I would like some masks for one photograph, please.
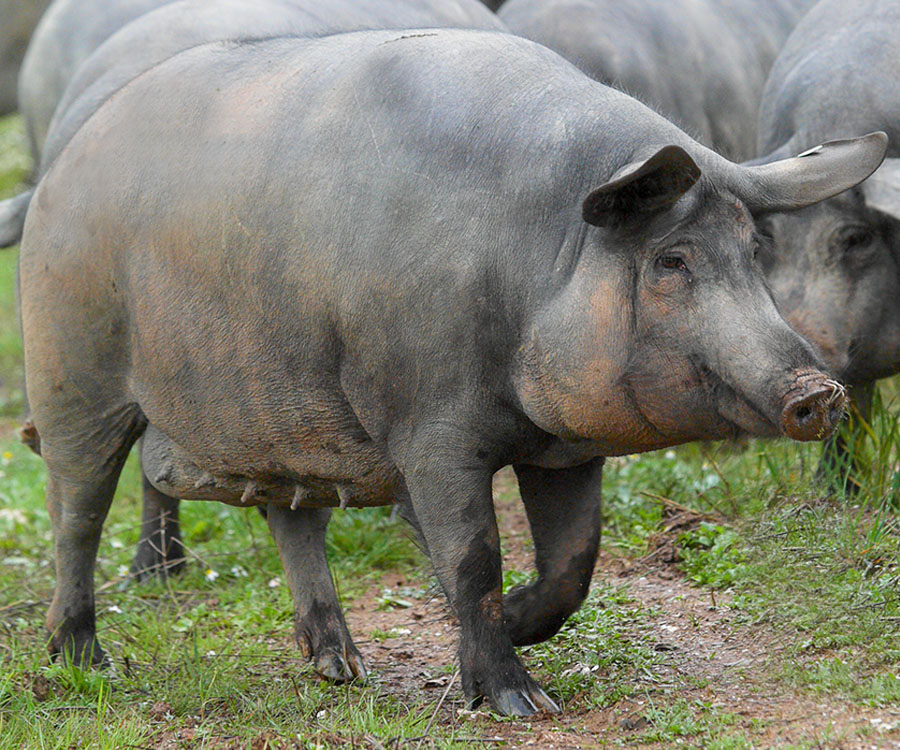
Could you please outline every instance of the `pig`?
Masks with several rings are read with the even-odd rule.
[[[813,0],[577,0],[508,0],[497,13],[510,30],[554,49],[597,80],[615,86],[643,100],[706,144],[732,159],[745,160],[756,156],[756,115],[767,74],[786,36]]]
[[[149,0],[119,7],[115,13],[104,16],[96,0],[58,0],[47,15],[54,22],[43,24],[30,49],[29,58],[39,62],[25,68],[23,91],[32,93],[33,107],[26,108],[26,120],[37,137],[32,139],[40,160],[39,174],[46,172],[68,140],[106,99],[140,73],[177,52],[197,44],[238,35],[244,38],[290,34],[307,37],[363,28],[426,26],[453,26],[498,30],[504,28],[498,19],[475,0],[331,0],[326,14],[315,0],[282,0],[248,3],[244,0],[191,0],[156,2],[156,7],[111,35],[85,62],[80,60],[100,35],[135,14],[153,7]],[[156,574],[162,576],[181,569],[183,557],[178,520],[178,501],[161,495],[144,476],[143,491],[142,532],[131,571],[137,580]],[[0,244],[9,245],[18,241],[30,195],[0,205]],[[60,96],[58,83],[68,78],[65,92]],[[43,121],[55,108],[56,114],[49,124]],[[38,450],[36,440],[29,436],[28,443]],[[45,55],[48,48],[55,48],[53,55]],[[31,435],[27,425],[23,434]],[[80,69],[74,74],[76,60]]]
[[[787,41],[766,83],[759,114],[759,151],[762,163],[815,146],[820,140],[858,134],[877,128],[889,134],[888,156],[881,168],[862,184],[816,206],[790,214],[772,214],[761,220],[760,230],[771,239],[771,250],[760,255],[778,306],[791,325],[816,345],[829,367],[850,385],[858,416],[868,421],[875,380],[900,372],[900,222],[900,115],[896,63],[900,56],[900,44],[894,32],[900,25],[900,6],[888,0],[864,0],[852,4],[822,0],[803,18]],[[859,487],[850,447],[864,435],[856,419],[827,442],[819,470],[835,490],[853,492]]]
[[[172,0],[55,0],[42,16],[25,53],[19,77],[18,94],[18,105],[25,122],[33,157],[38,162],[51,118],[67,84],[83,61],[109,36],[135,18]]]
[[[101,530],[125,456],[139,437],[145,477],[163,496],[251,506],[263,503],[294,600],[297,634],[321,672],[362,678],[365,667],[347,629],[321,549],[331,507],[411,503],[439,581],[460,624],[459,660],[463,692],[474,703],[485,698],[500,714],[525,715],[558,707],[525,670],[513,646],[549,637],[582,602],[590,583],[600,535],[600,478],[604,457],[745,432],[812,440],[827,436],[841,415],[843,396],[812,348],[780,318],[753,255],[758,241],[751,214],[799,208],[841,192],[871,174],[884,157],[884,133],[825,144],[813,154],[756,167],[737,166],[708,150],[634,99],[597,83],[542,46],[498,31],[423,29],[212,43],[185,50],[149,69],[111,97],[76,132],[33,192],[21,247],[19,285],[28,395],[48,474],[47,501],[55,538],[57,584],[46,621],[51,650],[87,664],[106,660],[95,629],[93,571]],[[506,464],[516,470],[535,541],[538,580],[504,599],[490,477]]]
[[[41,16],[50,0],[0,0],[0,116],[11,114],[17,108],[17,75],[30,38]]]

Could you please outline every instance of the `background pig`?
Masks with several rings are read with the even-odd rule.
[[[36,164],[40,160],[52,117],[69,84],[82,64],[108,38],[137,18],[174,2],[170,0],[55,0],[45,14],[34,34],[23,63],[19,88],[19,109],[24,116]],[[224,38],[242,31],[249,36],[260,33],[271,23],[273,33],[279,33],[271,2],[222,3],[218,0],[208,0],[202,3],[175,2],[176,7],[133,30],[108,48],[106,53],[93,61],[93,71],[86,80],[92,81],[100,74],[123,65],[133,74],[153,64],[163,56],[205,40]],[[438,26],[499,29],[502,25],[475,0],[330,0],[327,6],[305,0],[282,0],[283,6],[296,9],[296,33],[313,36],[359,28],[392,28]],[[65,102],[72,103],[86,85],[83,77],[81,85],[69,93]],[[254,18],[250,13],[257,4],[260,10]]]
[[[500,33],[432,29],[201,45],[154,66],[104,103],[66,145],[34,193],[21,248],[20,285],[28,392],[48,471],[48,504],[55,531],[57,585],[47,622],[53,648],[96,663],[103,658],[94,625],[93,566],[102,525],[125,455],[142,434],[144,471],[156,490],[170,497],[215,499],[238,505],[270,504],[268,517],[294,597],[298,624],[317,662],[330,662],[344,674],[362,674],[362,661],[348,634],[324,560],[315,559],[331,506],[412,502],[439,580],[461,624],[460,661],[464,692],[512,715],[556,708],[519,662],[512,645],[548,635],[580,604],[590,580],[599,540],[599,477],[603,457],[744,431],[813,440],[830,432],[841,411],[841,395],[807,344],[779,316],[753,258],[757,239],[750,213],[801,207],[845,189],[871,173],[884,155],[884,134],[827,145],[812,156],[751,168],[736,166],[702,147],[638,102],[594,82],[544,47]],[[508,463],[517,467],[528,518],[552,520],[533,525],[539,580],[515,601],[504,602],[490,476]]]
[[[895,31],[900,27],[900,6],[888,0],[848,3],[826,0],[815,6],[790,35],[768,78],[760,110],[759,151],[769,160],[805,150],[827,138],[844,137],[879,129],[889,134],[888,160],[867,182],[821,204],[792,214],[773,215],[763,220],[763,231],[772,237],[773,250],[761,255],[777,304],[790,323],[819,348],[831,370],[853,386],[853,395],[863,417],[867,418],[874,380],[900,371],[900,277],[897,254],[900,237],[900,82],[897,75],[900,44]],[[852,432],[838,434],[824,454],[823,470],[840,468],[845,478],[850,460],[846,447]]]
[[[0,0],[0,69],[0,115],[5,115],[15,111],[17,103],[17,78],[20,66],[30,38],[49,0]]]
[[[756,156],[756,115],[767,74],[788,32],[814,0],[581,0],[507,0],[498,14],[511,31],[553,48],[592,77],[640,98],[704,143],[732,159],[743,160]]]
[[[135,18],[170,1],[166,0],[55,0],[41,17],[24,57],[19,77],[18,107],[25,120],[33,155],[38,161],[53,112],[68,83],[82,62],[109,36]]]

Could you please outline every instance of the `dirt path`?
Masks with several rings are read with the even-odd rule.
[[[690,585],[671,564],[636,563],[601,554],[596,579],[626,586],[630,596],[651,613],[634,638],[651,639],[662,658],[654,668],[655,683],[636,693],[644,697],[622,700],[596,711],[569,707],[561,716],[536,718],[526,722],[498,722],[482,712],[468,713],[457,680],[441,703],[455,660],[457,626],[436,590],[422,598],[405,600],[413,606],[385,609],[381,596],[385,586],[402,599],[402,592],[431,584],[390,576],[351,606],[347,619],[379,689],[410,703],[432,703],[436,708],[436,722],[457,725],[462,736],[477,738],[478,746],[490,747],[493,737],[515,747],[561,748],[593,748],[626,744],[643,747],[667,747],[676,745],[641,740],[647,737],[646,704],[663,705],[679,701],[696,702],[721,715],[731,715],[729,732],[749,735],[755,748],[790,746],[845,749],[900,748],[900,707],[880,710],[799,693],[774,683],[768,675],[786,646],[769,627],[738,624],[727,595],[715,595]],[[518,502],[497,497],[498,516],[505,547],[504,566],[530,570],[530,544],[526,520]],[[684,737],[677,745],[681,747],[705,747],[696,737]],[[499,490],[511,479],[501,477]]]

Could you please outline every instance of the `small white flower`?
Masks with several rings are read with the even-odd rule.
[[[205,573],[205,577],[208,581],[213,582],[219,577],[219,573],[212,569],[207,569]]]
[[[119,606],[115,605],[111,605],[107,607],[107,611],[113,613],[117,614],[121,614],[123,611]]]
[[[208,650],[205,655],[207,657],[214,657],[217,655],[216,651],[212,650]]]
[[[234,565],[230,570],[232,575],[237,578],[247,577],[248,573],[243,567],[239,565]]]
[[[664,455],[665,458],[669,460],[674,460],[676,459],[676,455],[675,451],[669,450],[667,450]]]
[[[122,549],[124,546],[123,542],[117,539],[110,540],[110,544],[113,549]]]
[[[0,510],[0,520],[7,520],[13,523],[23,524],[27,522],[27,516],[22,510],[14,508],[4,508]],[[0,472],[0,477],[1,479],[4,473]]]
[[[117,571],[118,576],[123,577],[127,577],[130,572],[128,566],[123,564],[118,566]]]
[[[268,585],[269,588],[276,588],[280,586],[281,582],[280,578],[276,577],[269,580]]]

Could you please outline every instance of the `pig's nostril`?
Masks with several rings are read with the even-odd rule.
[[[812,409],[804,405],[799,407],[796,411],[794,415],[796,420],[800,423],[806,422],[809,417],[813,415]]]

